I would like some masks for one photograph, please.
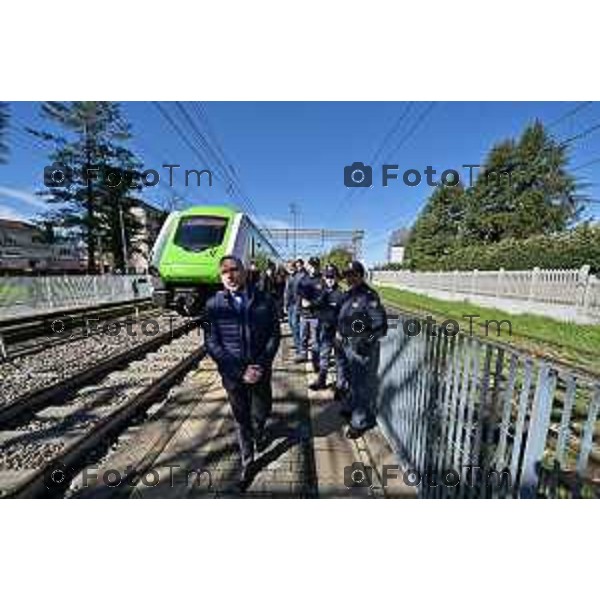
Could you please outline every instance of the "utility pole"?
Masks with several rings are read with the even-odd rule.
[[[91,160],[91,156],[90,139],[88,121],[89,115],[84,114],[84,121],[83,125],[85,142],[86,164],[87,201],[87,212],[88,230],[87,235],[88,257],[88,273],[95,274],[97,270],[95,256],[96,252],[94,218],[94,203],[92,182],[90,174]]]
[[[119,214],[120,220],[121,238],[122,246],[123,260],[124,274],[128,273],[127,272],[128,266],[128,254],[126,238],[125,226],[124,222],[122,200],[119,204]]]
[[[290,205],[290,211],[292,215],[293,223],[293,255],[294,261],[297,257],[297,219],[298,209],[296,203],[292,202]]]

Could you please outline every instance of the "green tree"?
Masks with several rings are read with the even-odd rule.
[[[467,209],[465,217],[465,238],[471,242],[495,243],[505,239],[525,239],[533,235],[548,234],[565,230],[575,219],[579,213],[575,197],[575,179],[566,172],[566,149],[549,136],[541,122],[537,121],[528,126],[517,141],[507,140],[493,147],[484,162],[484,169],[467,195]]]
[[[425,268],[460,245],[463,234],[463,224],[466,207],[465,202],[465,191],[461,184],[451,187],[445,186],[437,187],[428,200],[425,206],[417,218],[409,235],[406,247],[406,255],[410,265],[419,268]]]
[[[252,259],[252,263],[253,261],[257,267],[259,271],[264,272],[269,264],[270,260],[269,256],[265,252],[258,250],[255,255]]]
[[[328,264],[334,264],[340,272],[347,268],[348,263],[354,259],[353,253],[347,248],[343,246],[335,246],[328,252],[320,257],[322,267]]]
[[[46,215],[55,225],[68,231],[71,237],[85,240],[88,254],[88,272],[97,272],[96,257],[98,245],[108,242],[108,248],[113,254],[117,266],[124,268],[121,236],[123,222],[126,238],[132,241],[138,226],[130,214],[131,196],[139,186],[130,187],[130,183],[137,181],[139,161],[124,145],[131,136],[130,127],[123,117],[118,103],[104,101],[79,101],[75,102],[45,102],[42,106],[42,116],[62,132],[27,130],[32,134],[54,146],[49,157],[51,162],[63,165],[69,169],[74,177],[63,187],[51,187],[42,193],[55,208]],[[116,175],[120,175],[120,183],[116,186]]]
[[[505,240],[521,240],[540,235],[551,235],[564,231],[577,220],[580,213],[579,201],[582,197],[576,194],[576,181],[566,170],[567,157],[565,146],[558,143],[547,133],[541,122],[537,121],[527,127],[517,141],[508,138],[492,147],[474,184],[469,189],[440,187],[433,192],[412,228],[407,248],[407,266],[420,269],[441,268],[446,256],[459,256],[458,251],[463,248],[499,243]]]
[[[3,164],[7,162],[8,155],[9,151],[8,146],[6,140],[9,122],[9,108],[7,102],[0,102],[0,164]]]

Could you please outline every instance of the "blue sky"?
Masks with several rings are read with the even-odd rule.
[[[440,174],[444,169],[455,168],[465,179],[469,173],[460,165],[480,162],[491,145],[507,137],[518,135],[527,123],[538,117],[549,124],[579,105],[575,102],[436,102],[431,109],[428,102],[413,103],[397,130],[392,129],[407,108],[406,102],[207,102],[204,106],[210,123],[251,201],[260,222],[273,227],[291,225],[289,204],[294,201],[299,209],[298,225],[302,227],[359,228],[366,230],[364,258],[370,263],[384,260],[388,233],[396,227],[410,225],[431,191],[424,181],[418,187],[409,187],[396,180],[387,189],[381,186],[381,163],[394,163],[400,165],[400,173],[411,167],[423,171],[429,164]],[[11,152],[9,163],[0,167],[0,217],[30,218],[44,209],[44,204],[33,192],[43,188],[43,166],[48,162],[43,148],[22,131],[23,125],[42,126],[39,103],[11,102],[13,120],[10,138]],[[147,168],[157,168],[167,178],[168,172],[160,167],[164,161],[181,164],[183,169],[212,168],[194,155],[151,102],[123,102],[123,110],[133,129],[133,147],[145,159]],[[343,167],[355,161],[369,163],[387,136],[387,143],[374,164],[374,187],[349,193],[343,182]],[[593,102],[551,128],[558,139],[568,138],[600,122],[600,105]],[[223,186],[217,180],[212,187],[183,187],[183,174],[176,174],[175,181],[188,206],[198,203],[231,203]],[[574,142],[570,151],[571,165],[575,167],[600,157],[600,134],[600,130]],[[580,181],[590,186],[586,191],[595,198],[600,198],[600,162],[577,171]],[[143,197],[152,204],[161,205],[169,194],[165,186],[146,189]],[[190,133],[174,104],[162,103],[167,111]],[[600,217],[600,203],[586,209],[585,216]],[[190,114],[196,118],[194,103],[184,102]]]

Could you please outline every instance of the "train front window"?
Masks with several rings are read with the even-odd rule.
[[[219,246],[223,241],[228,220],[224,218],[212,217],[194,217],[185,217],[181,219],[174,241],[175,245],[179,246],[189,251],[198,252],[214,247]]]

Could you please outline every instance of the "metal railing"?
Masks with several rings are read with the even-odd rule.
[[[379,373],[378,422],[407,470],[408,478],[419,478],[418,490],[422,497],[446,498],[465,497],[600,497],[600,423],[598,417],[600,405],[600,380],[533,357],[507,347],[483,341],[460,333],[455,336],[406,335],[401,324],[382,340]]]
[[[460,295],[487,296],[575,307],[583,313],[600,317],[600,281],[595,275],[590,275],[588,265],[580,269],[566,270],[559,269],[545,270],[537,268],[526,271],[479,271],[425,272],[395,271],[373,271],[372,278],[375,283],[389,284],[422,290],[438,290]]]
[[[126,301],[151,297],[152,291],[149,278],[129,275],[118,276],[114,275],[84,276],[72,275],[68,276],[20,277],[0,277],[0,319],[4,319],[31,315],[65,309],[100,305],[106,303]]]

